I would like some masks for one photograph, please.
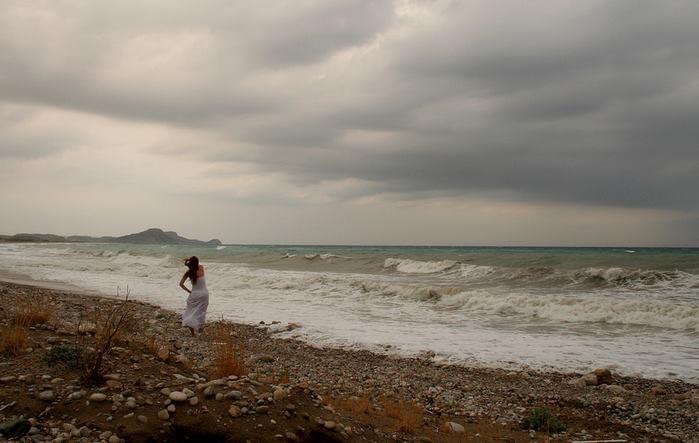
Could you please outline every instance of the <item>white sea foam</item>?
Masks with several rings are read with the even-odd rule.
[[[583,297],[548,295],[521,294],[511,293],[505,294],[479,290],[442,295],[436,300],[439,305],[459,308],[470,312],[516,316],[525,316],[533,318],[552,320],[567,323],[598,323],[631,325],[669,329],[699,331],[699,307],[651,300],[616,298],[612,296],[593,296]]]
[[[322,253],[324,254],[315,253],[317,254],[308,254],[304,255],[304,258],[311,260],[319,259],[323,260],[336,259],[334,258],[348,260],[352,258],[352,257],[345,256],[327,253]],[[296,255],[291,255],[294,256]]]
[[[393,268],[399,272],[415,274],[426,274],[442,272],[452,268],[457,265],[457,262],[452,260],[434,261],[421,261],[402,258],[387,258],[384,262],[384,268]]]
[[[506,361],[538,367],[583,370],[605,364],[620,364],[623,371],[661,377],[672,371],[687,379],[697,379],[696,360],[699,356],[699,301],[691,284],[698,276],[682,272],[636,271],[618,267],[576,269],[490,267],[451,261],[428,261],[392,259],[371,262],[370,266],[398,271],[376,274],[309,271],[337,263],[348,267],[362,264],[362,260],[345,261],[340,250],[338,256],[323,260],[319,253],[306,271],[261,269],[251,265],[206,260],[207,282],[212,295],[210,309],[211,319],[220,316],[253,325],[264,319],[301,323],[304,327],[289,333],[315,344],[382,349],[388,345],[397,352],[408,354],[431,348],[444,360],[502,365]],[[173,309],[183,309],[184,296],[175,285],[184,271],[176,247],[144,256],[145,248],[113,246],[107,248],[54,245],[0,245],[0,268],[39,279],[67,283],[113,295],[116,288],[130,286],[132,297]],[[306,262],[300,256],[293,266]],[[540,285],[550,279],[555,285]],[[637,290],[636,285],[650,290]]]

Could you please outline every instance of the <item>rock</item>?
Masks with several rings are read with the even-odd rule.
[[[192,406],[196,406],[199,402],[199,401],[198,397],[194,396],[190,398],[189,399],[189,404]]]
[[[234,405],[233,405],[229,408],[228,412],[231,417],[236,418],[241,416],[243,414],[242,413],[241,409]]]
[[[107,440],[112,436],[112,432],[110,431],[105,431],[100,434],[99,435],[99,439],[102,440]]]
[[[157,415],[160,420],[165,420],[163,421],[169,420],[170,416],[168,411],[165,409],[161,409],[163,410],[158,411]]]
[[[663,385],[659,384],[655,384],[650,388],[649,393],[653,395],[663,395],[667,394],[667,392]]]
[[[109,437],[108,443],[120,443],[121,439],[117,436],[115,435],[113,435]]]
[[[208,398],[214,396],[215,394],[214,388],[212,386],[208,386],[204,389],[203,393],[206,398]]]
[[[269,412],[269,406],[263,405],[262,406],[258,406],[255,410],[256,413],[261,414],[265,414]]]
[[[54,393],[52,390],[47,390],[39,393],[39,399],[43,401],[51,401],[55,398]]]
[[[173,401],[177,402],[181,402],[186,401],[188,397],[187,396],[184,392],[174,391],[170,393],[169,398]]]
[[[274,357],[270,355],[266,354],[263,354],[256,356],[255,360],[258,362],[267,363],[273,363],[274,361]]]
[[[146,416],[142,415],[138,415],[137,418],[138,421],[142,423],[146,423],[148,422],[148,418]]]
[[[222,393],[217,393],[215,396],[215,400],[220,401],[224,399],[224,394]]]
[[[443,428],[445,432],[456,433],[464,433],[465,431],[465,427],[460,424],[453,422],[446,422],[443,427]]]
[[[584,375],[580,379],[588,386],[595,386],[598,384],[598,380],[596,375],[592,373]]]
[[[288,396],[288,392],[284,389],[282,388],[278,388],[273,392],[273,397],[275,401],[280,401],[284,399]]]
[[[172,391],[170,388],[165,387],[161,389],[160,392],[162,395],[169,396]]]
[[[130,399],[126,401],[125,406],[129,409],[136,409],[138,406],[136,400],[132,398],[130,398]]]
[[[238,400],[242,398],[242,392],[235,390],[233,390],[224,395],[226,399],[231,399]]]
[[[160,347],[157,353],[158,358],[162,361],[164,361],[164,362],[168,360],[170,355],[169,349],[166,347]]]
[[[295,442],[299,441],[299,440],[298,436],[294,433],[290,431],[289,431],[284,434],[284,437],[289,441]]]
[[[0,423],[0,434],[2,434],[3,438],[17,438],[21,437],[29,432],[31,428],[31,425],[29,421],[25,419],[19,419],[17,420],[11,420]]]
[[[597,377],[597,381],[596,385],[607,385],[613,383],[612,375],[611,371],[607,368],[598,368],[593,371],[593,374]]]
[[[0,378],[0,383],[11,383],[16,381],[17,379],[17,377],[13,376],[6,376]]]
[[[95,402],[99,403],[105,401],[107,397],[105,394],[101,393],[94,393],[90,395],[89,400]]]
[[[173,404],[171,404],[167,406],[167,411],[170,413],[175,413],[176,411],[176,406]]]
[[[84,426],[78,430],[79,436],[83,437],[87,437],[91,434],[91,430],[88,427]]]
[[[119,381],[109,379],[111,380],[107,380],[105,384],[108,389],[113,390],[119,390],[123,388],[123,384]]]
[[[184,388],[182,391],[187,397],[188,398],[189,398],[195,395],[195,393],[189,389],[188,388]]]
[[[623,387],[619,385],[610,384],[605,387],[610,391],[616,394],[621,394],[626,392],[626,389]]]
[[[325,421],[323,425],[326,429],[331,430],[332,430],[336,427],[336,423],[334,421],[328,420],[329,421]]]
[[[104,379],[107,380],[112,380],[116,381],[120,380],[120,374],[116,374],[108,374],[104,375]]]
[[[569,384],[570,384],[577,387],[586,387],[587,385],[586,380],[583,378],[585,377],[581,377],[570,381]]]

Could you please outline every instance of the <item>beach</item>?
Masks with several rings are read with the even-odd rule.
[[[23,299],[39,297],[56,312],[49,323],[32,327],[29,347],[16,357],[4,359],[0,367],[1,417],[4,422],[21,417],[30,419],[34,440],[55,439],[73,435],[91,441],[117,435],[130,441],[145,441],[154,436],[164,440],[182,433],[209,432],[213,435],[228,435],[231,442],[244,435],[251,441],[299,440],[306,441],[450,441],[574,441],[614,439],[628,441],[698,441],[699,393],[696,383],[631,377],[600,371],[593,381],[589,374],[550,371],[473,367],[436,362],[430,352],[411,358],[354,350],[323,347],[283,336],[285,332],[298,326],[290,323],[228,324],[243,345],[249,370],[247,376],[219,381],[211,375],[216,349],[209,334],[191,339],[179,325],[179,314],[144,302],[133,302],[135,319],[141,328],[135,336],[115,348],[105,363],[115,382],[93,387],[80,386],[74,373],[42,364],[42,356],[56,344],[75,342],[81,322],[114,305],[115,299],[84,292],[80,293],[2,282],[2,326],[8,326],[13,308]],[[521,421],[534,407],[545,407],[567,425],[567,432],[553,435],[522,430]],[[420,411],[419,425],[409,430],[397,430],[397,420],[386,414],[388,396],[413,402]],[[198,400],[180,407],[166,421],[157,417],[169,397],[164,394],[187,387]],[[245,393],[235,399],[216,396],[233,388]],[[373,407],[371,414],[352,405],[367,399]],[[96,393],[106,393],[99,404],[84,400]],[[232,406],[246,411],[240,418],[229,414]],[[158,345],[144,346],[144,337],[154,337]],[[164,345],[170,356],[162,360],[157,355]],[[49,389],[52,397],[44,402],[38,397]]]

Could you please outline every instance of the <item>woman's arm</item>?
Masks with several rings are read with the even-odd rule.
[[[184,284],[188,276],[188,272],[185,272],[179,284],[180,287],[186,291],[186,292],[191,293],[191,290],[187,288]]]

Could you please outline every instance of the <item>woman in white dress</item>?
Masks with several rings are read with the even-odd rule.
[[[180,287],[190,294],[187,299],[187,306],[182,318],[182,325],[188,327],[193,337],[198,332],[203,332],[206,313],[209,302],[209,295],[205,280],[204,269],[199,263],[198,257],[193,256],[185,260],[185,264],[188,269],[184,274],[180,282]],[[188,278],[191,282],[192,286],[191,290],[184,285]]]

